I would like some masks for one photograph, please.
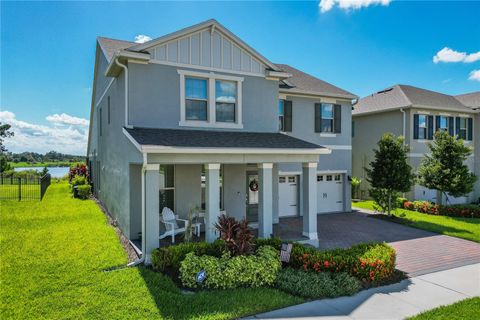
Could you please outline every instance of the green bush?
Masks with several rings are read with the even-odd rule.
[[[267,239],[261,238],[255,238],[253,242],[256,249],[260,248],[260,247],[268,245],[280,251],[282,243],[284,243],[287,241],[282,241],[281,239],[277,237],[272,237],[274,238],[265,238]]]
[[[85,176],[81,176],[77,175],[71,180],[72,190],[74,186],[87,185],[88,183],[87,178]]]
[[[306,271],[327,272],[346,272],[364,283],[368,285],[373,284],[387,280],[392,277],[395,267],[396,254],[394,249],[386,243],[370,243],[356,245],[346,249],[339,249],[320,251],[311,247],[306,247],[298,244],[294,244],[289,265],[295,268],[301,268]]]
[[[338,273],[322,272],[318,273],[305,271],[299,269],[285,268],[278,273],[276,282],[276,286],[283,291],[298,296],[315,299],[330,297],[330,298],[354,294],[360,290],[361,286],[360,281],[344,272]]]
[[[91,190],[91,186],[87,184],[88,185],[79,185],[77,188],[77,192],[78,198],[83,199],[88,199],[90,195]]]
[[[396,207],[399,208],[404,208],[404,203],[408,201],[408,199],[406,198],[400,197],[396,199]]]
[[[197,288],[224,289],[242,287],[256,287],[272,285],[276,280],[278,271],[282,268],[278,256],[278,251],[270,246],[261,246],[254,255],[244,255],[232,257],[229,251],[224,252],[220,258],[207,255],[199,256],[192,252],[188,253],[185,258],[181,263],[180,272],[180,278],[184,287]],[[197,273],[204,269],[206,273],[206,278],[202,284],[197,284],[196,279]]]
[[[155,270],[162,272],[168,272],[177,277],[180,265],[188,253],[193,253],[198,256],[205,255],[220,257],[226,248],[222,240],[218,240],[212,243],[203,242],[187,243],[182,243],[175,245],[157,248],[152,253],[152,265]]]

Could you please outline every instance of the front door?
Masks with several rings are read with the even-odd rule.
[[[297,205],[298,193],[298,188],[297,183],[298,177],[294,175],[290,176],[279,176],[279,216],[281,217],[296,216],[298,213]]]
[[[258,174],[254,172],[247,172],[246,191],[246,201],[247,215],[246,215],[248,222],[258,222],[258,196],[259,198],[258,189],[259,183],[258,178]]]

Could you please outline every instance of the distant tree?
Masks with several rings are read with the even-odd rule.
[[[7,155],[5,154],[7,150],[3,142],[4,138],[8,138],[14,136],[14,132],[10,131],[11,125],[4,123],[2,124],[0,121],[0,172],[4,172],[11,169],[11,167],[8,162]]]
[[[371,186],[369,193],[374,199],[377,204],[381,207],[382,211],[391,215],[392,205],[396,203],[396,199],[400,193],[409,191],[413,183],[413,178],[412,169],[407,160],[407,154],[410,148],[404,144],[404,140],[403,136],[397,137],[390,133],[385,133],[378,143],[378,149],[374,149],[374,160],[369,164],[370,168],[365,168],[367,176],[367,180]]]
[[[477,178],[464,163],[468,156],[472,154],[471,148],[465,146],[463,140],[451,135],[444,131],[436,131],[435,136],[434,143],[428,143],[430,154],[425,154],[418,172],[419,175],[418,180],[419,184],[428,188],[437,190],[437,204],[442,204],[442,196],[444,193],[448,200],[447,193],[454,197],[464,196],[472,191]]]
[[[362,181],[362,180],[356,177],[352,177],[351,182],[352,194],[352,198],[358,198],[358,190],[360,185]]]
[[[0,152],[3,153],[7,151],[7,150],[3,143],[5,137],[6,138],[14,136],[14,134],[11,130],[10,132],[11,125],[9,124],[3,123],[3,125],[0,121]]]

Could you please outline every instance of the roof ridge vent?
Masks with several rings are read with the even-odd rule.
[[[380,94],[389,92],[393,90],[393,87],[389,88],[376,92],[376,94]]]

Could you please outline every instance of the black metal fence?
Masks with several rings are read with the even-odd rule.
[[[0,200],[42,200],[45,193],[51,181],[51,177],[49,173],[41,177],[33,175],[27,175],[18,177],[11,175],[0,175]]]

